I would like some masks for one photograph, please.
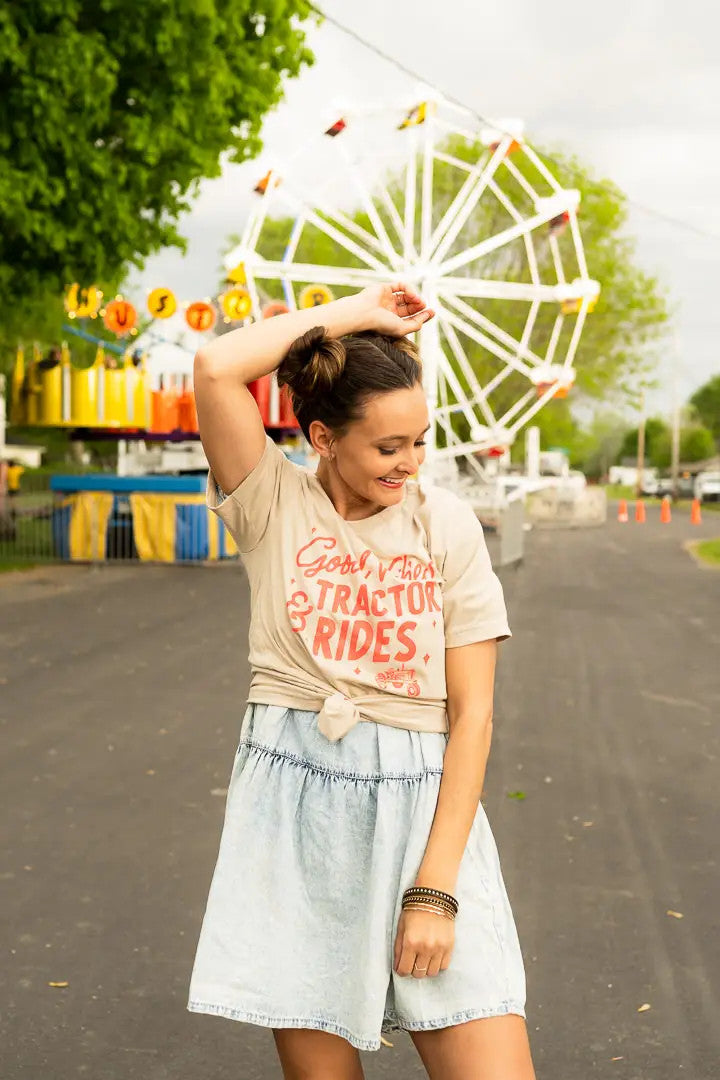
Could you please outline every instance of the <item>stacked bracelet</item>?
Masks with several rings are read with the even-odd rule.
[[[403,905],[402,911],[412,910],[428,911],[449,919],[454,920],[455,916],[444,909],[431,903],[427,903],[421,904],[417,903],[408,903]]]
[[[426,887],[412,887],[405,890],[402,900],[402,908],[411,907],[416,910],[430,910],[454,919],[457,914],[459,906],[456,898],[446,892]]]
[[[403,894],[403,900],[410,898],[414,899],[419,898],[431,898],[443,901],[451,906],[456,914],[459,907],[457,899],[450,894],[433,888],[417,886],[413,886],[405,890]]]

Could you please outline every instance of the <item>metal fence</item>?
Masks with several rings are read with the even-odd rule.
[[[204,495],[198,493],[177,498],[146,494],[102,491],[102,475],[97,477],[97,491],[85,491],[73,495],[52,490],[49,475],[26,472],[21,477],[21,490],[17,493],[0,493],[0,563],[5,569],[54,562],[96,562],[136,560],[153,564],[181,563],[192,565],[236,559],[237,554],[231,539],[219,519],[205,508]]]
[[[0,493],[0,564],[22,564],[55,561],[56,557],[52,539],[52,524],[53,494],[49,487],[49,478],[41,474],[26,474],[22,476],[21,490],[16,493]]]
[[[102,492],[102,474],[97,475],[97,490],[71,496],[51,489],[49,474],[28,472],[22,475],[20,493],[0,495],[0,565],[6,568],[65,561],[82,562],[133,561],[152,563],[212,564],[238,558],[234,546],[221,521],[205,508],[204,495],[184,496],[182,505],[171,499],[163,503],[163,496]],[[476,512],[486,528],[489,551],[494,565],[507,565],[523,558],[524,516],[522,503],[503,501],[502,505],[476,507]]]

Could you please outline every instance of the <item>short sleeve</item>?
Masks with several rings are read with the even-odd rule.
[[[266,433],[266,442],[262,457],[255,467],[233,491],[227,494],[219,486],[211,468],[208,473],[206,489],[206,506],[223,521],[234,540],[240,553],[246,553],[254,549],[264,537],[274,513],[280,502],[282,490],[295,468],[282,451]]]
[[[501,582],[493,570],[482,527],[469,503],[459,497],[447,517],[447,543],[443,571],[443,601],[446,649],[491,639],[502,641],[512,636],[509,626]]]

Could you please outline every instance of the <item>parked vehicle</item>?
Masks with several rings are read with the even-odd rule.
[[[702,502],[720,500],[720,471],[707,471],[698,473],[695,479],[694,490],[694,497],[698,499]]]
[[[641,495],[647,497],[661,497],[668,492],[661,491],[661,487],[663,483],[657,476],[645,474],[641,487]]]
[[[642,496],[662,498],[666,496],[673,496],[673,482],[671,476],[649,477],[643,485]],[[677,477],[677,498],[685,499],[694,497],[695,479],[689,474]]]
[[[677,493],[679,498],[683,498],[690,499],[694,498],[695,478],[690,475],[678,477],[678,489]]]

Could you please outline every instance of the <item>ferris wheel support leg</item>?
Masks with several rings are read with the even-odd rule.
[[[436,412],[438,404],[438,380],[442,348],[440,340],[439,325],[435,317],[424,325],[421,336],[420,349],[423,372],[423,388],[428,404],[431,426],[425,437],[426,443],[426,468],[431,476],[436,458]],[[437,305],[437,297],[433,291],[423,286],[422,294],[428,307],[435,309]]]

